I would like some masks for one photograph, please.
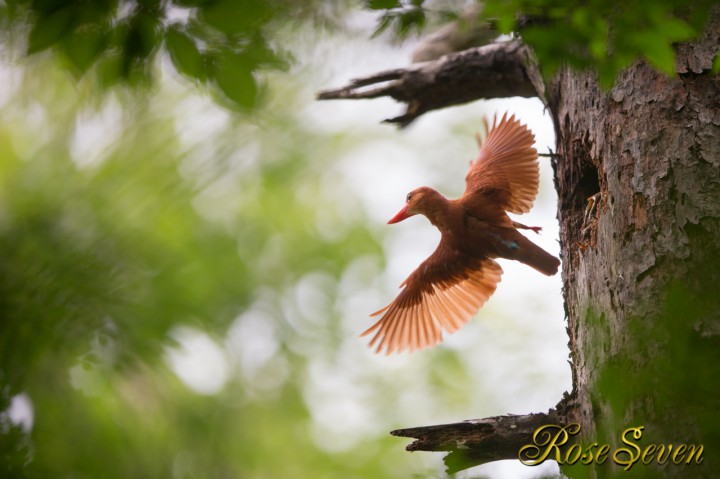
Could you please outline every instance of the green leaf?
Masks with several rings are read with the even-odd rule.
[[[634,32],[627,32],[624,36],[618,38],[614,55],[615,59],[625,59],[628,64],[638,57],[643,57],[656,68],[670,75],[674,73],[675,69],[675,57],[674,48],[666,36],[664,31],[647,29],[641,30]]]
[[[143,11],[148,12],[155,14],[159,13],[161,9],[161,0],[137,0],[139,6],[141,7]]]
[[[716,55],[713,62],[712,71],[713,73],[717,73],[720,72],[720,53],[718,54],[716,54]]]
[[[516,17],[512,15],[504,15],[497,18],[495,22],[496,27],[499,32],[506,34],[508,34],[514,31],[516,27]]]
[[[222,0],[200,8],[199,19],[226,34],[247,34],[256,31],[270,20],[274,15],[274,11],[268,2],[260,0],[244,0],[240,1],[230,0]]]
[[[49,14],[39,16],[36,21],[30,33],[28,41],[28,54],[38,52],[46,49],[58,43],[71,28],[73,23],[73,11],[69,8],[65,8]]]
[[[659,26],[660,29],[666,38],[673,42],[689,40],[695,36],[697,32],[687,23],[683,20],[675,17],[671,17],[664,20]]]
[[[73,34],[68,36],[63,42],[62,49],[66,57],[69,61],[76,77],[80,77],[89,69],[105,50],[108,44],[107,26],[94,24],[80,26]]]
[[[149,14],[139,11],[129,20],[125,46],[126,48],[126,55],[129,59],[136,60],[143,60],[149,57],[158,45],[159,37],[158,33],[159,27],[159,22],[158,18]]]
[[[379,10],[388,9],[399,8],[401,5],[399,0],[366,0],[366,8],[374,10]]]
[[[672,45],[662,41],[658,41],[648,45],[643,51],[643,54],[648,60],[654,66],[665,73],[671,75],[675,73],[675,53]]]
[[[593,57],[597,59],[601,59],[605,57],[607,53],[606,39],[601,37],[596,37],[591,39],[588,46],[590,52]]]
[[[31,3],[31,9],[39,14],[45,15],[49,14],[54,13],[66,7],[68,2],[63,0],[33,0]],[[27,2],[15,2],[7,2],[11,4],[11,5],[17,3],[21,4]]]
[[[513,4],[513,2],[486,2],[482,10],[482,18],[493,19],[495,27],[500,33],[509,33],[515,31],[517,16],[516,14],[517,10]]]
[[[598,75],[598,79],[600,84],[603,89],[608,90],[613,87],[616,78],[619,71],[611,65],[606,64],[602,64],[597,67]]]
[[[215,68],[213,72],[214,78],[217,85],[228,99],[232,100],[234,103],[244,109],[252,109],[256,104],[258,91],[256,82],[251,70],[245,57],[228,51],[219,54],[215,59]]]
[[[286,69],[289,63],[276,52],[272,50],[263,36],[258,33],[254,35],[250,42],[246,46],[243,54],[251,69],[261,66],[268,67],[272,67],[278,69]]]
[[[554,26],[553,31],[540,27],[530,27],[523,31],[523,39],[537,51],[539,56],[545,60],[540,65],[546,75],[552,75],[562,65],[567,63],[573,66],[581,68],[587,64],[587,58],[583,56],[581,52],[573,49],[577,44],[572,41],[577,37],[576,31],[568,24]]]
[[[426,21],[425,12],[420,8],[411,8],[399,15],[398,32],[399,36],[402,38],[408,35],[412,29],[420,30],[424,25]]]
[[[97,68],[99,81],[102,87],[107,89],[117,84],[123,76],[124,61],[125,57],[119,51],[111,51],[100,60]]]
[[[178,5],[182,7],[191,7],[189,8],[198,7],[202,7],[209,4],[214,2],[214,0],[173,0],[172,3]]]
[[[165,34],[165,45],[167,50],[176,69],[181,73],[190,77],[202,80],[206,77],[203,58],[197,46],[191,37],[181,30],[180,26],[174,25],[169,28]]]
[[[370,38],[375,38],[380,35],[388,29],[396,18],[396,16],[391,14],[385,13],[380,19],[376,28],[372,34]]]

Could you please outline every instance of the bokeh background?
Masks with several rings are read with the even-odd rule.
[[[486,116],[510,111],[532,127],[541,153],[553,147],[552,123],[537,100],[486,101],[427,114],[402,132],[379,121],[399,114],[402,107],[389,100],[317,102],[316,91],[345,84],[349,79],[408,64],[417,38],[398,43],[385,34],[371,39],[377,14],[356,9],[333,14],[334,21],[286,21],[274,29],[273,42],[287,52],[288,68],[259,73],[260,100],[249,113],[233,111],[206,88],[177,73],[168,56],[158,55],[151,82],[107,89],[88,77],[75,78],[59,58],[48,51],[26,57],[12,40],[0,47],[0,461],[1,477],[66,478],[348,478],[443,477],[442,453],[405,453],[406,439],[390,437],[389,430],[505,414],[547,411],[571,386],[560,277],[548,278],[518,263],[500,260],[505,273],[496,293],[473,321],[436,348],[411,354],[376,356],[358,335],[374,322],[367,315],[393,300],[399,284],[436,246],[440,234],[422,217],[391,226],[384,223],[402,206],[407,191],[425,184],[453,198],[462,194],[467,167],[478,151],[473,136]],[[541,189],[534,211],[519,220],[544,229],[531,239],[557,255],[556,200],[548,158],[541,158]],[[532,468],[507,460],[470,469],[457,477],[545,477],[559,474],[554,463]]]

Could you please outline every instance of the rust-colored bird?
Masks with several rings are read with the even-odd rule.
[[[498,124],[496,119],[485,140],[481,145],[479,156],[471,166],[466,178],[466,190],[459,199],[449,200],[432,188],[420,187],[407,194],[406,204],[388,223],[396,223],[416,214],[424,214],[441,232],[441,241],[434,252],[400,285],[404,288],[392,303],[370,316],[383,316],[361,336],[375,333],[369,345],[379,352],[384,348],[388,354],[408,349],[412,351],[436,344],[442,340],[442,331],[454,332],[471,319],[494,292],[502,274],[502,267],[491,258],[503,258],[517,260],[547,275],[555,275],[561,262],[518,232],[518,228],[539,231],[540,227],[529,227],[511,220],[506,212],[521,214],[529,211],[538,193],[539,179],[538,157],[532,132],[512,116],[505,114]]]

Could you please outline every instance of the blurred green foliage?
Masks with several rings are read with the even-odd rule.
[[[401,413],[420,403],[424,411],[476,406],[480,386],[455,348],[413,358],[412,363],[398,372],[402,359],[368,360],[364,346],[347,325],[378,306],[373,295],[351,314],[342,308],[359,303],[348,296],[376,289],[382,266],[383,236],[371,226],[358,199],[350,194],[337,165],[339,156],[369,140],[362,132],[335,133],[311,130],[303,109],[311,95],[301,74],[285,75],[265,97],[272,74],[289,64],[279,44],[293,34],[271,35],[305,17],[322,24],[336,9],[314,3],[255,1],[7,1],[0,5],[0,27],[5,43],[0,64],[0,281],[0,477],[178,477],[395,477],[427,468],[422,457],[408,455],[388,431],[403,424]],[[173,361],[174,355],[187,353],[184,332],[215,346],[228,370],[216,391],[194,390]],[[205,91],[232,113],[208,106]],[[164,68],[169,64],[187,81],[181,82]],[[186,86],[204,85],[199,95]],[[361,368],[354,359],[365,352]]]
[[[426,25],[426,12],[423,6],[424,0],[413,0],[410,2],[401,2],[398,0],[369,0],[366,4],[367,8],[374,10],[386,10],[380,17],[379,22],[374,34],[376,36],[391,28],[399,37],[403,38],[413,32],[420,33]]]
[[[694,39],[701,33],[708,18],[709,10],[716,2],[709,0],[690,2],[682,0],[663,0],[647,3],[605,0],[559,2],[548,0],[485,1],[482,16],[493,22],[500,33],[517,32],[517,19],[521,16],[532,19],[532,24],[521,31],[522,39],[534,48],[543,72],[549,79],[563,64],[578,69],[592,69],[597,72],[602,86],[611,87],[618,73],[638,59],[644,59],[670,76],[675,73],[674,43]],[[430,2],[416,1],[368,1],[367,7],[374,10],[385,10],[379,21],[378,32],[391,28],[401,37],[422,29],[431,15],[449,19],[444,8],[439,8]]]
[[[262,97],[263,71],[287,68],[289,57],[274,36],[278,29],[303,19],[325,22],[333,16],[332,9],[320,2],[295,2],[284,0],[203,0],[145,1],[107,0],[89,3],[81,0],[11,0],[0,5],[0,24],[10,42],[23,46],[28,54],[52,50],[62,58],[67,68],[78,78],[92,73],[105,88],[124,81],[133,84],[152,84],[154,63],[160,52],[166,52],[176,70],[189,80],[210,89],[225,107],[246,111],[255,108]],[[483,16],[493,22],[500,33],[514,32],[519,14],[533,19],[532,25],[522,30],[523,39],[535,49],[542,70],[549,77],[566,64],[578,69],[591,68],[598,72],[601,83],[609,88],[619,72],[638,59],[645,59],[667,75],[675,72],[674,43],[696,38],[703,28],[713,1],[703,0],[690,3],[680,0],[659,0],[648,5],[612,0],[579,1],[558,3],[550,0],[514,0],[499,2],[485,2]],[[459,5],[449,2],[426,2],[422,0],[366,0],[365,8],[380,12],[375,36],[391,28],[400,37],[422,32],[427,25],[457,18]]]
[[[389,292],[381,279],[386,228],[368,218],[341,165],[356,150],[365,162],[389,144],[387,138],[373,139],[360,128],[341,133],[313,123],[307,79],[302,73],[274,78],[272,99],[250,116],[226,113],[173,76],[163,77],[153,95],[134,95],[121,88],[100,96],[84,82],[77,83],[49,56],[17,65],[0,64],[0,77],[7,87],[0,95],[0,471],[0,478],[95,477],[109,478],[206,477],[390,477],[423,473],[433,478],[441,468],[439,455],[411,455],[404,452],[405,439],[390,437],[389,430],[430,420],[458,420],[494,407],[489,414],[508,412],[508,397],[502,396],[494,406],[484,395],[488,368],[498,371],[497,349],[510,351],[522,363],[519,341],[546,329],[533,313],[529,332],[509,318],[486,307],[486,328],[474,331],[499,345],[479,348],[470,335],[465,348],[440,348],[401,357],[375,357],[357,336],[371,320],[365,315],[382,304],[378,291]],[[189,357],[188,337],[214,346],[207,357]],[[537,381],[544,380],[542,365],[518,368]],[[217,378],[210,386],[200,387],[211,375]]]
[[[211,141],[203,135],[189,141],[193,129],[180,130],[178,117],[194,116],[174,107],[185,96],[159,95],[152,101],[130,102],[112,94],[98,105],[75,89],[74,82],[51,62],[44,61],[3,73],[13,93],[3,101],[0,129],[0,477],[141,477],[389,477],[387,454],[404,454],[382,428],[371,443],[330,454],[309,439],[312,422],[304,394],[309,357],[328,358],[348,336],[339,330],[337,303],[345,271],[357,258],[380,257],[379,238],[368,228],[360,208],[353,214],[342,212],[323,194],[333,156],[317,154],[322,148],[288,110],[271,111],[262,128],[230,115]],[[256,309],[265,310],[276,351],[257,366],[258,381],[233,373],[225,387],[215,395],[198,395],[181,382],[167,363],[167,353],[183,345],[172,341],[174,328],[181,323],[221,344],[240,316]],[[327,305],[316,318],[292,317],[282,305],[299,282],[311,275],[329,278],[322,291]],[[90,156],[81,149],[92,140],[91,130],[83,130],[79,119],[99,109],[117,114],[100,137],[107,144]],[[32,403],[32,428],[11,420],[7,408],[22,395]],[[338,226],[331,236],[314,221],[320,209]],[[342,140],[326,138],[321,142],[331,149]],[[241,358],[238,369],[255,363]],[[287,310],[299,310],[293,301]]]
[[[0,23],[4,28],[5,38],[23,46],[28,55],[52,49],[64,61],[67,69],[79,78],[91,73],[106,87],[122,82],[145,84],[153,80],[153,65],[159,52],[166,51],[176,70],[190,80],[204,85],[214,91],[227,107],[246,110],[257,106],[259,74],[262,69],[282,69],[287,67],[287,58],[278,44],[272,45],[267,33],[313,8],[311,3],[302,5],[282,0],[180,0],[172,1],[146,0],[137,1],[111,0],[88,2],[81,0],[11,0],[0,5]]]

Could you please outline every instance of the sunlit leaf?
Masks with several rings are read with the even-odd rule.
[[[675,53],[673,47],[666,42],[658,41],[647,45],[643,50],[643,54],[649,61],[655,67],[669,75],[672,75],[675,71]]]
[[[509,33],[514,31],[516,22],[516,11],[510,4],[503,2],[488,2],[483,6],[482,17],[494,19],[496,29],[502,33]]]
[[[496,19],[496,27],[498,31],[505,34],[510,33],[515,30],[516,24],[516,18],[511,15],[505,15]]]
[[[594,58],[602,58],[607,55],[607,49],[606,40],[601,37],[596,37],[590,41],[589,46],[589,50],[591,54]]]
[[[674,42],[688,40],[698,33],[682,19],[674,17],[668,17],[662,21],[660,27],[663,34],[668,40]]]

